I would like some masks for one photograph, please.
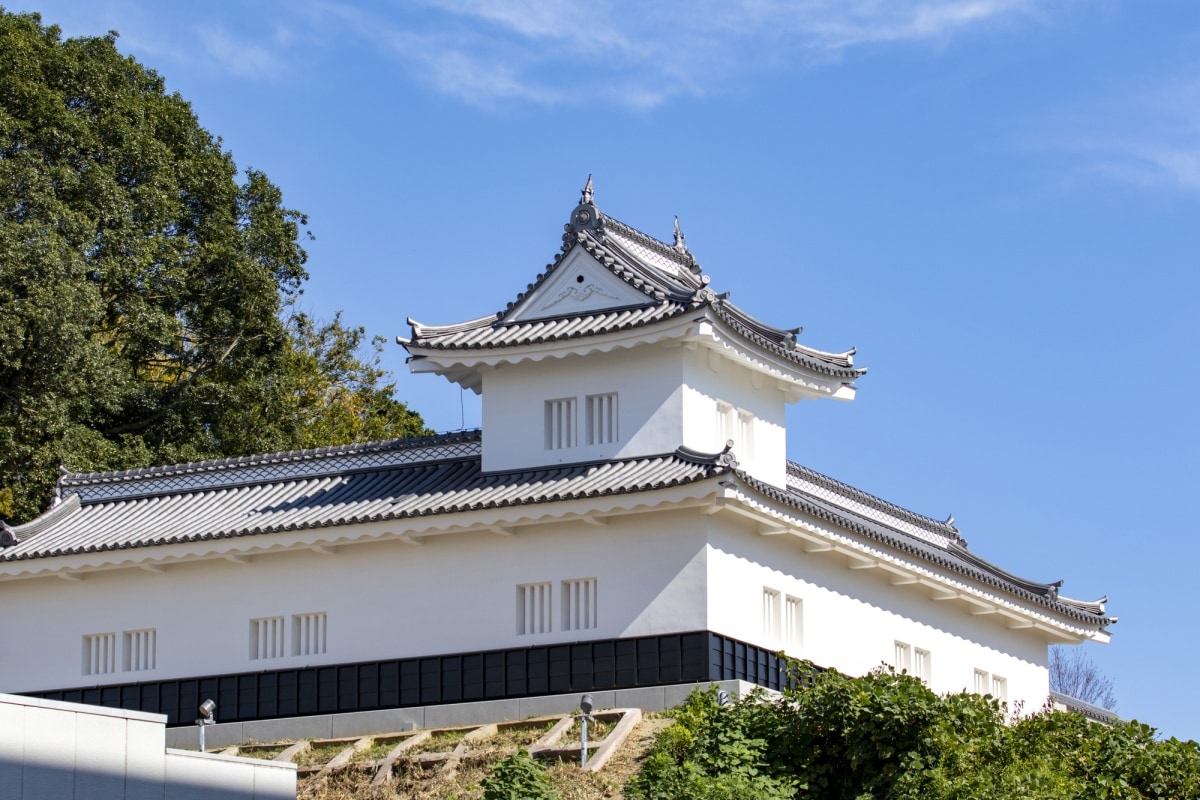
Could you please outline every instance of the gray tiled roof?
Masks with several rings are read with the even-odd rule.
[[[796,463],[789,462],[787,468],[787,483],[789,488],[801,494],[830,501],[842,508],[898,529],[913,536],[943,545],[955,541],[965,544],[951,519],[939,521],[906,509]]]
[[[501,312],[474,320],[445,326],[428,326],[410,319],[412,339],[401,341],[411,352],[425,350],[449,351],[505,348],[595,336],[652,325],[688,314],[707,315],[750,344],[816,373],[850,382],[867,371],[853,366],[853,350],[837,354],[810,348],[795,342],[800,329],[784,330],[762,323],[707,287],[709,280],[687,250],[670,246],[602,213],[588,202],[578,207],[563,237],[563,248],[543,274]],[[646,298],[643,304],[596,313],[531,320],[509,320],[515,309],[551,275],[577,245]],[[582,208],[591,222],[581,225],[573,221]]]
[[[7,562],[382,521],[644,492],[725,476],[790,507],[944,570],[976,580],[1078,621],[1103,626],[1115,620],[1104,616],[1103,603],[1085,603],[1058,597],[1056,584],[1037,583],[1013,576],[967,550],[952,525],[926,518],[796,464],[788,464],[788,487],[785,491],[740,472],[726,454],[701,454],[683,448],[663,455],[508,472],[483,473],[481,465],[481,433],[469,432],[104,473],[72,474],[61,477],[57,491],[64,497],[58,506],[27,525],[0,528],[0,562]]]
[[[60,483],[60,490],[70,494],[59,506],[29,525],[42,525],[36,535],[22,536],[24,525],[14,530],[16,543],[0,550],[0,562],[274,533],[278,532],[418,517],[646,491],[693,482],[729,471],[715,456],[699,456],[684,450],[659,456],[502,473],[484,473],[481,469],[478,431],[470,434],[287,453],[113,473],[69,476]]]
[[[1110,710],[1079,699],[1058,691],[1050,690],[1050,698],[1053,703],[1061,704],[1069,711],[1079,713],[1092,720],[1107,724],[1113,724],[1121,720],[1116,713]]]
[[[1073,619],[1102,626],[1116,622],[1115,618],[1105,616],[1104,601],[1089,602],[1060,598],[1057,591],[1062,582],[1042,583],[1020,578],[967,550],[964,541],[946,530],[949,526],[898,507],[795,464],[789,464],[789,478],[802,473],[809,477],[814,484],[843,487],[835,494],[813,492],[801,483],[790,480],[788,490],[782,490],[739,471],[737,476],[760,493],[818,519],[847,529],[910,557],[914,556],[943,569],[1010,593]],[[942,526],[943,542],[907,531],[904,523],[918,523],[932,532]],[[895,509],[895,516],[864,512],[858,503],[878,512]]]

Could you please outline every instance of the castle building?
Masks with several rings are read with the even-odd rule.
[[[27,525],[0,528],[0,602],[9,610],[0,626],[0,691],[166,713],[172,725],[190,723],[200,698],[217,697],[224,722],[732,679],[779,687],[782,653],[856,675],[886,663],[919,676],[938,692],[980,691],[1035,710],[1048,700],[1047,646],[1109,640],[1104,601],[1081,602],[1059,595],[1059,586],[1019,578],[971,552],[952,521],[925,517],[787,460],[785,407],[804,399],[852,400],[862,370],[850,352],[819,351],[750,315],[713,289],[677,229],[673,244],[661,242],[599,211],[589,181],[551,265],[501,312],[447,326],[412,324],[405,346],[413,373],[433,373],[482,395],[482,430],[108,473],[62,475],[54,507]]]

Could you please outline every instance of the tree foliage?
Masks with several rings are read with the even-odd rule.
[[[260,171],[239,172],[220,142],[201,127],[184,99],[166,92],[161,77],[115,49],[115,35],[64,40],[37,15],[14,15],[0,10],[0,514],[20,522],[37,514],[46,504],[59,464],[76,471],[120,468],[423,431],[421,420],[395,401],[376,360],[357,358],[363,333],[336,320],[321,326],[301,315],[285,316],[305,280],[304,215],[283,206],[281,191]]]
[[[695,693],[656,743],[641,772],[626,786],[626,796],[636,800],[662,800],[679,797],[820,800],[1005,798],[1031,798],[1035,800],[1179,798],[1200,796],[1200,744],[1157,739],[1152,728],[1138,722],[1094,723],[1078,714],[1044,710],[1031,716],[1011,719],[1005,706],[992,697],[965,693],[938,697],[914,677],[885,669],[854,679],[830,670],[816,675],[809,686],[790,690],[774,700],[757,693],[728,706],[719,706],[713,692]]]
[[[1114,693],[1113,681],[1104,674],[1083,649],[1052,646],[1049,651],[1050,688],[1079,700],[1111,710],[1116,708],[1117,702]]]

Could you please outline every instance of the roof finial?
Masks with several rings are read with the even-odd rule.
[[[687,250],[685,237],[681,230],[677,214],[674,219],[674,249],[681,253],[687,253]]]
[[[593,188],[592,175],[589,174],[584,188],[583,189],[580,204],[593,204]]]

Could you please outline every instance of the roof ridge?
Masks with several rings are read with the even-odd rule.
[[[956,541],[963,541],[961,534],[951,523],[935,519],[911,510],[819,472],[811,468],[789,460],[786,467],[787,474],[798,474],[844,496],[855,499],[878,510],[895,515],[907,521]]]
[[[672,246],[621,221],[603,212],[599,212],[603,227],[609,224],[616,226],[620,232],[634,239],[643,245],[686,268],[691,272],[700,270],[695,258],[690,252],[685,251],[681,252]]]
[[[0,548],[12,546],[20,543],[48,528],[56,522],[80,509],[81,503],[77,495],[71,495],[56,503],[48,510],[34,519],[19,525],[11,526],[0,520]]]
[[[461,322],[444,325],[427,325],[415,320],[410,316],[406,320],[412,329],[414,337],[427,331],[434,330],[444,333],[460,332],[480,327],[484,327],[494,324],[503,315],[498,312]],[[406,341],[401,337],[396,338],[401,345]]]
[[[105,472],[67,473],[58,478],[59,488],[72,488],[153,478],[161,478],[280,463],[321,460],[341,456],[418,449],[448,444],[481,440],[481,428],[463,431],[448,432],[420,437],[410,437],[249,455]]]

